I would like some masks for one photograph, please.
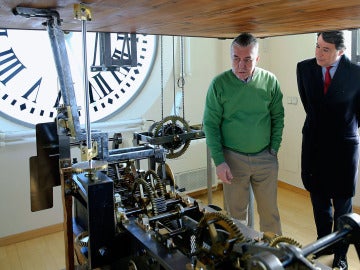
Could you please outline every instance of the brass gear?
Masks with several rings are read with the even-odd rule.
[[[135,262],[132,260],[130,260],[128,264],[128,270],[138,270],[138,269]]]
[[[216,255],[220,257],[224,257],[230,253],[232,249],[234,243],[239,242],[243,242],[245,239],[243,235],[239,229],[233,221],[225,215],[221,213],[217,212],[208,212],[202,217],[198,224],[196,236],[196,249],[199,251],[203,249],[204,241],[206,237],[209,237],[211,242],[210,247],[210,254]],[[224,237],[225,233],[220,233],[225,231],[228,236]]]
[[[155,123],[152,123],[148,129],[148,133],[152,134],[153,135],[155,127],[158,125],[158,122],[153,122]]]
[[[296,246],[300,248],[302,248],[302,245],[293,239],[289,237],[283,236],[277,236],[270,240],[269,245],[270,247],[274,247],[278,248],[279,247],[278,244],[281,243],[287,243]]]
[[[164,197],[165,195],[165,189],[160,177],[154,170],[149,170],[145,172],[144,179],[149,183],[155,191],[155,196],[158,197]]]
[[[279,248],[278,244],[284,242],[282,243],[286,243],[302,248],[302,245],[293,239],[289,237],[279,235],[269,231],[263,233],[263,241],[267,243],[271,247]]]
[[[74,242],[80,247],[88,247],[89,238],[89,234],[88,231],[84,231],[82,232],[76,236]]]
[[[171,115],[164,118],[162,121],[158,122],[154,128],[154,137],[173,136],[173,141],[162,144],[164,148],[170,151],[166,157],[171,159],[176,158],[182,155],[186,151],[190,144],[190,139],[186,140],[180,139],[178,135],[186,133],[190,131],[190,127],[184,119],[180,117],[175,115]]]
[[[135,180],[132,192],[132,195],[135,200],[146,212],[149,216],[154,216],[158,214],[157,205],[155,201],[155,195],[154,191],[148,182],[141,178],[139,178]],[[140,192],[142,192],[147,196],[142,197]]]
[[[170,180],[170,185],[175,188],[178,188],[175,185],[175,178],[173,173],[170,167],[167,163],[160,163],[157,169],[157,174],[160,178],[161,179],[165,179]],[[165,176],[163,176],[163,166],[165,166]]]
[[[276,235],[271,239],[267,239],[269,242],[269,246],[272,247],[276,248],[280,248],[279,244],[282,243],[286,243],[295,246],[299,248],[302,248],[302,245],[295,240],[289,237]],[[306,258],[309,262],[314,263],[315,256],[313,255],[315,254],[311,254],[306,257]]]
[[[121,176],[121,183],[125,185],[127,188],[131,190],[134,184],[137,174],[135,166],[135,161],[133,160],[130,160],[126,161],[126,166],[121,165],[121,171],[122,169]]]

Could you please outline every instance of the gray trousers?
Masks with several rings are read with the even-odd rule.
[[[226,209],[232,217],[241,220],[247,224],[249,199],[250,197],[250,183],[253,190],[259,216],[261,232],[272,232],[281,235],[282,233],[279,213],[277,204],[278,158],[270,154],[267,149],[258,154],[252,155],[241,154],[224,148],[225,161],[229,166],[234,177],[231,184],[223,184],[224,196]]]

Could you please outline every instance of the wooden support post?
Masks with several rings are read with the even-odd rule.
[[[60,163],[61,169],[60,167],[61,186],[63,207],[64,221],[64,229],[65,251],[65,256],[66,270],[75,270],[74,253],[74,247],[73,228],[73,224],[72,217],[73,219],[72,210],[72,197],[71,193],[72,169],[71,167],[66,166],[66,162],[62,161]],[[67,164],[71,165],[70,161],[69,160]],[[64,167],[61,165],[65,165]]]

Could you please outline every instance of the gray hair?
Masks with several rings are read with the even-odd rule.
[[[241,33],[240,35],[235,38],[232,42],[232,46],[236,44],[242,47],[246,47],[250,45],[258,46],[258,42],[257,38],[252,35],[253,34],[247,33]]]

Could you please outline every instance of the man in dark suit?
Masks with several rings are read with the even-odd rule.
[[[301,165],[303,186],[310,192],[318,238],[324,237],[337,229],[337,221],[340,216],[352,212],[352,198],[355,194],[356,184],[358,176],[359,148],[359,136],[358,132],[360,109],[360,66],[353,63],[344,55],[345,48],[343,31],[319,32],[317,38],[315,58],[305,60],[297,64],[297,80],[299,93],[306,115],[303,130]],[[346,255],[349,246],[342,243],[317,255],[321,255],[334,253],[333,268],[348,269]]]

